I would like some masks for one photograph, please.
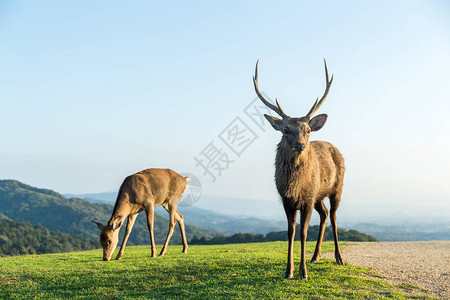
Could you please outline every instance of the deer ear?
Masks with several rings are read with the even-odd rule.
[[[112,226],[113,226],[112,229],[114,231],[117,229],[121,227],[122,223],[121,217],[118,217],[113,221]]]
[[[324,125],[327,119],[327,115],[325,114],[321,114],[316,116],[308,122],[311,129],[311,131],[317,131],[321,129]]]
[[[283,120],[280,119],[266,114],[264,114],[265,117],[269,122],[275,130],[282,131],[282,128]]]
[[[103,224],[97,222],[93,220],[90,220],[95,224],[96,224],[99,230],[101,231],[104,227],[104,225],[101,225]]]

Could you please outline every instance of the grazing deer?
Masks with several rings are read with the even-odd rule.
[[[154,207],[162,205],[169,214],[170,220],[168,233],[163,247],[160,253],[160,256],[164,255],[175,227],[175,220],[177,221],[181,232],[183,245],[183,253],[187,253],[188,246],[185,232],[185,228],[182,214],[177,211],[177,206],[180,198],[186,188],[189,177],[183,177],[174,171],[169,169],[147,169],[127,177],[126,177],[121,186],[119,191],[112,215],[106,226],[92,220],[101,232],[100,237],[100,242],[103,248],[103,260],[109,261],[118,243],[120,229],[126,218],[128,218],[125,235],[119,252],[116,258],[118,260],[122,258],[126,244],[137,216],[141,211],[145,211],[147,218],[147,224],[150,235],[151,247],[151,256],[156,257],[156,250],[153,231],[154,217]]]
[[[284,113],[277,99],[276,106],[264,98],[258,88],[258,62],[257,62],[253,81],[256,93],[263,103],[278,114],[281,118],[264,115],[273,128],[283,134],[281,141],[278,145],[275,164],[276,169],[275,174],[276,186],[282,200],[288,223],[288,255],[286,271],[283,278],[292,278],[294,269],[293,256],[293,246],[295,231],[297,211],[300,210],[301,219],[300,224],[301,255],[300,278],[307,279],[307,273],[305,259],[305,245],[309,223],[313,209],[317,210],[320,216],[320,228],[316,247],[311,262],[315,262],[319,260],[321,252],[321,246],[328,215],[328,211],[323,200],[327,196],[330,200],[330,217],[334,236],[335,252],[335,259],[338,264],[344,264],[339,250],[336,219],[336,211],[340,203],[345,169],[344,160],[338,149],[328,142],[318,141],[309,142],[309,136],[312,131],[317,131],[323,127],[327,119],[327,114],[321,114],[311,118],[323,103],[327,96],[333,80],[333,75],[329,81],[327,65],[325,59],[326,89],[321,99],[317,99],[307,115],[301,118],[291,117]]]

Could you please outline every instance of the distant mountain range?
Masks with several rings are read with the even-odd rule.
[[[225,213],[220,213],[210,209],[200,208],[200,204],[207,207],[229,207],[230,211],[236,211],[237,203],[241,203],[245,200],[231,198],[219,197],[203,196],[198,203],[192,206],[186,206],[180,205],[179,210],[183,215],[187,224],[209,230],[225,234],[246,233],[265,234],[272,231],[281,231],[286,229],[286,222],[282,220],[273,221],[268,218],[257,218],[249,216],[247,211],[252,211],[252,210],[240,207],[241,214],[230,215]],[[93,203],[103,203],[114,204],[117,196],[117,192],[104,192],[106,193],[88,194],[64,194],[65,197],[70,197],[81,198]],[[164,218],[168,218],[167,213],[162,207],[156,207],[156,213]],[[243,206],[253,205],[250,203]]]
[[[195,237],[194,243],[199,244],[214,244],[237,243],[287,240],[286,221],[272,221],[248,216],[242,212],[242,214],[236,213],[236,208],[244,208],[253,213],[252,207],[265,205],[257,201],[242,199],[219,197],[203,196],[197,204],[185,207],[181,204],[179,209],[187,223],[200,228],[205,229],[212,230],[222,235],[209,239],[202,237]],[[65,194],[66,197],[74,197],[83,198],[94,203],[114,203],[117,196],[117,192],[106,192],[95,194]],[[358,241],[374,241],[376,239],[366,234],[358,232],[354,230],[349,231],[339,227],[339,233],[341,240]],[[218,213],[212,210],[200,208],[198,204],[209,207],[213,207],[217,210],[220,207],[228,207],[230,212],[234,212],[234,215],[229,215]],[[317,239],[318,225],[309,227],[308,240],[311,241]],[[157,207],[156,213],[167,219],[167,213],[163,208]],[[329,226],[324,237],[328,240],[332,240],[332,232]],[[284,214],[282,207],[273,208],[279,210]],[[297,230],[296,240],[299,239]],[[268,206],[274,206],[271,202]],[[278,205],[275,201],[275,206]]]
[[[192,207],[209,211],[216,214],[228,216],[241,217],[247,217],[259,219],[266,221],[269,220],[280,222],[280,221],[285,222],[285,214],[281,202],[277,198],[269,200],[265,199],[257,199],[259,200],[240,198],[226,197],[207,195],[202,195]],[[112,192],[77,194],[63,194],[65,197],[72,198],[72,197],[84,199],[94,203],[105,203],[114,204],[117,196],[117,191],[112,191]],[[181,207],[180,211],[186,207],[181,199],[180,205]]]
[[[113,192],[96,193],[80,194],[62,194],[64,197],[69,198],[78,198],[86,200],[93,203],[100,203],[109,204],[113,205],[115,203],[117,195],[117,191]]]
[[[353,229],[372,235],[381,241],[429,241],[450,240],[450,224],[441,222],[431,223],[415,223],[411,222],[410,224],[404,223],[396,225],[388,225],[369,223],[360,223],[352,225]]]
[[[273,231],[286,231],[286,222],[283,209],[280,202],[276,199],[270,200],[262,200],[240,199],[229,197],[221,197],[204,195],[194,206],[180,207],[180,211],[186,218],[188,224],[202,228],[230,235],[241,233],[266,234]],[[338,227],[346,229],[352,229],[369,234],[381,241],[415,241],[438,240],[450,240],[450,220],[437,217],[433,219],[425,214],[423,218],[410,218],[408,214],[402,215],[394,211],[385,212],[382,207],[368,209],[361,205],[355,208],[343,207],[338,213]],[[70,195],[98,203],[114,203],[117,193],[113,192],[78,195]],[[318,224],[318,213],[312,213],[311,225]],[[162,210],[156,210],[162,217],[167,218],[167,213]]]

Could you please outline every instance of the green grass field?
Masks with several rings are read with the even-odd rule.
[[[169,299],[182,298],[205,299],[226,299],[231,298],[254,299],[385,299],[432,299],[424,296],[412,296],[421,292],[418,287],[390,285],[376,278],[376,274],[357,266],[339,266],[326,258],[315,264],[307,264],[309,280],[298,280],[299,252],[299,243],[296,243],[295,262],[297,271],[294,279],[287,280],[281,279],[285,266],[287,246],[286,242],[262,243],[207,246],[190,246],[188,254],[181,254],[181,246],[170,246],[165,257],[149,258],[150,250],[149,246],[127,247],[123,260],[103,262],[101,249],[89,251],[60,254],[36,255],[0,258],[0,299],[47,298],[58,299],[67,298],[114,299],[130,298]],[[333,250],[332,242],[324,242],[322,253]],[[314,243],[307,243],[307,250],[310,254],[314,249]]]

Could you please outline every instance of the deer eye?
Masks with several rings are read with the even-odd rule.
[[[284,128],[283,132],[286,134],[289,134],[290,132],[289,128],[285,127],[287,128]]]

